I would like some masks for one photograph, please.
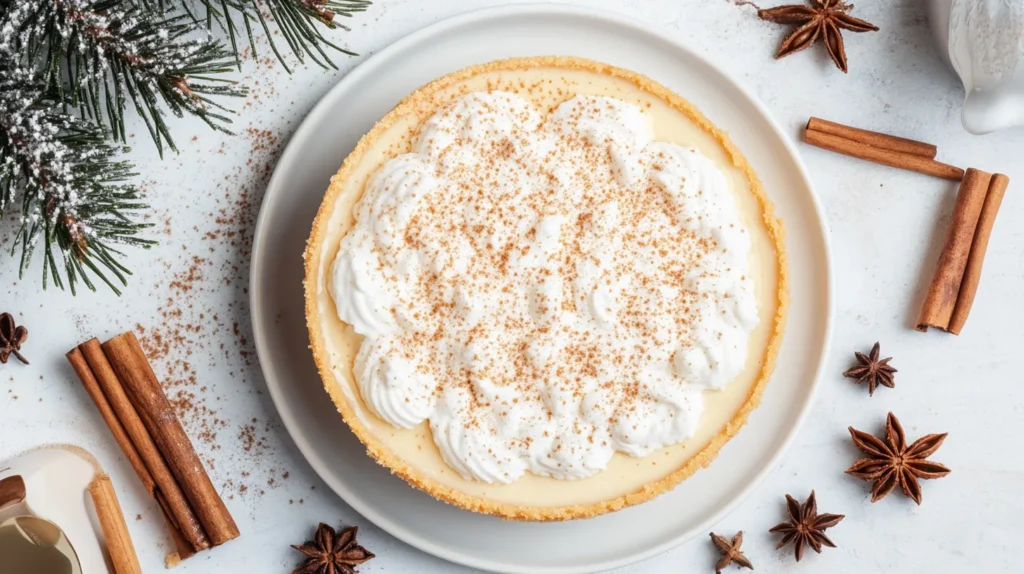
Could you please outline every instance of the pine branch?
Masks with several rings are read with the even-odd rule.
[[[164,147],[176,148],[165,119],[168,111],[178,117],[196,115],[216,130],[227,131],[232,119],[221,98],[245,95],[246,89],[218,76],[240,66],[239,37],[244,33],[256,56],[254,34],[261,28],[277,58],[285,63],[273,36],[280,35],[299,62],[308,57],[322,66],[334,67],[325,48],[353,54],[325,39],[321,27],[340,28],[334,16],[348,17],[367,8],[369,0],[0,0],[0,217],[18,206],[21,222],[10,253],[20,254],[19,277],[30,266],[38,246],[43,253],[43,288],[51,282],[74,293],[80,283],[93,290],[101,280],[117,293],[130,273],[121,261],[120,245],[150,246],[154,243],[140,236],[149,225],[138,221],[137,212],[146,208],[135,185],[131,164],[115,157],[128,148],[108,144],[107,138],[126,141],[126,108],[133,106],[146,125],[162,157]],[[219,27],[230,39],[231,49],[211,38],[211,29]]]
[[[165,108],[179,118],[186,113],[199,117],[213,129],[228,132],[229,112],[219,101],[222,96],[244,96],[245,88],[215,76],[233,70],[235,55],[186,14],[170,15],[152,9],[152,0],[34,0],[11,3],[6,10],[4,32],[0,39],[0,49],[21,55],[26,62],[39,63],[46,89],[58,91],[61,99],[78,108],[81,114],[107,128],[117,141],[126,141],[125,111],[129,100],[145,124],[161,155],[165,146],[177,150],[165,119]]]
[[[0,52],[0,217],[20,199],[20,226],[12,246],[12,256],[20,249],[19,277],[29,267],[38,244],[42,241],[44,290],[49,280],[62,289],[67,286],[74,294],[79,281],[95,291],[94,278],[105,283],[116,293],[121,294],[117,284],[126,285],[126,275],[131,273],[118,261],[123,254],[115,247],[121,245],[149,246],[153,243],[138,236],[148,225],[132,219],[132,214],[146,207],[137,188],[128,182],[134,175],[130,163],[113,159],[123,149],[107,144],[103,130],[98,125],[64,113],[59,98],[46,95],[46,83],[37,70],[25,70],[13,56]]]
[[[367,0],[177,0],[183,3],[184,9],[198,22],[205,22],[208,26],[214,23],[228,35],[236,60],[236,64],[240,69],[239,38],[243,31],[236,22],[240,19],[246,38],[254,56],[258,56],[253,32],[255,28],[262,30],[274,54],[287,71],[291,72],[274,38],[278,34],[282,38],[290,51],[301,62],[310,59],[322,67],[337,68],[324,48],[329,48],[348,55],[356,54],[329,41],[322,33],[321,28],[349,30],[349,28],[337,21],[337,17],[348,18],[367,9],[371,2]]]

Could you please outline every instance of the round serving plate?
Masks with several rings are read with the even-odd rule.
[[[513,6],[475,11],[433,24],[380,51],[342,79],[312,110],[289,143],[268,186],[256,229],[251,272],[251,311],[257,349],[269,391],[293,440],[322,479],[357,511],[394,536],[422,550],[454,562],[492,571],[514,573],[587,573],[616,567],[660,553],[705,531],[739,503],[772,467],[807,415],[829,337],[832,311],[829,254],[821,210],[795,149],[756,99],[721,71],[669,35],[616,15],[588,9],[546,4]],[[724,128],[753,165],[785,226],[792,303],[776,371],[746,427],[724,447],[712,465],[652,502],[588,520],[557,523],[515,523],[469,512],[440,502],[410,486],[373,462],[327,398],[309,351],[303,307],[302,254],[313,219],[329,181],[359,138],[403,97],[426,82],[469,65],[510,57],[572,54],[644,73],[690,100],[719,127]]]

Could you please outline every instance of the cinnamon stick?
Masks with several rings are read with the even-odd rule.
[[[806,129],[832,135],[878,148],[934,159],[937,154],[937,147],[934,145],[909,139],[871,131],[844,125],[819,118],[811,117],[807,124]]]
[[[1009,182],[1009,178],[1002,174],[994,174],[991,178],[978,220],[958,296],[948,328],[949,332],[958,335],[964,326],[971,309],[979,285],[984,260],[991,233],[996,217]]]
[[[919,316],[917,330],[926,332],[929,326],[948,330],[953,312],[956,305],[983,204],[989,188],[991,174],[971,168],[966,173],[958,192],[945,243],[934,275]]]
[[[963,178],[964,172],[961,168],[943,163],[927,157],[880,148],[832,134],[806,128],[804,135],[805,143],[850,156],[897,168],[957,181]]]
[[[239,532],[235,523],[211,481],[173,409],[134,334],[128,332],[117,336],[103,344],[102,348],[143,422],[159,448],[212,544],[219,545],[237,537]]]
[[[143,574],[119,503],[109,476],[105,475],[99,475],[89,484],[89,492],[94,504],[106,544],[108,552],[113,568],[114,574]]]
[[[172,539],[179,554],[193,555],[194,551],[209,548],[210,543],[199,521],[167,463],[119,381],[98,340],[94,338],[82,344],[66,355],[90,396],[96,404],[109,428],[142,482],[143,486],[158,503],[172,529]]]

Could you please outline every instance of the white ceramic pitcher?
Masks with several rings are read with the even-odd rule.
[[[1024,0],[930,0],[929,15],[932,31],[940,53],[948,61],[963,83],[966,93],[961,120],[966,130],[976,135],[1024,124]]]

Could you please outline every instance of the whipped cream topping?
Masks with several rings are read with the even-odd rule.
[[[375,414],[396,427],[411,428],[427,420],[444,461],[466,478],[506,484],[528,472],[563,479],[587,478],[603,469],[616,451],[639,457],[692,436],[700,419],[703,390],[720,389],[744,369],[749,336],[759,321],[753,283],[747,272],[750,242],[723,172],[697,150],[653,140],[648,118],[640,107],[611,98],[578,95],[550,111],[537,109],[528,100],[506,91],[464,95],[423,123],[412,151],[389,161],[370,179],[355,209],[355,225],[343,238],[331,271],[331,291],[339,317],[364,337],[353,370],[363,400]]]

